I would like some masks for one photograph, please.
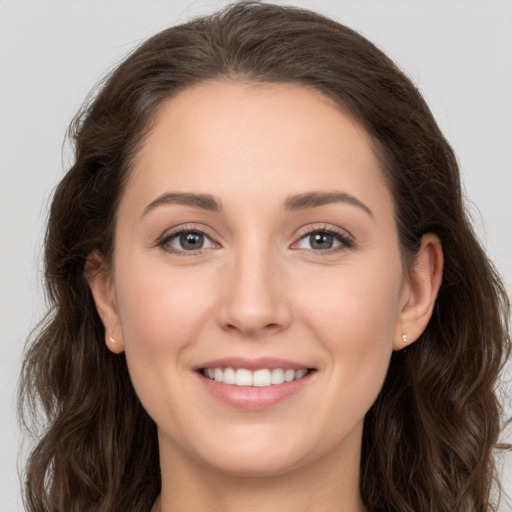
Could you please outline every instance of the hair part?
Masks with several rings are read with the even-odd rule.
[[[241,2],[215,13],[160,32],[134,51],[107,79],[101,89],[74,119],[69,132],[75,148],[75,162],[54,192],[45,241],[45,278],[50,311],[32,337],[25,357],[19,392],[19,413],[46,417],[46,426],[27,464],[25,482],[25,503],[28,511],[148,511],[161,489],[156,426],[140,403],[131,384],[124,355],[114,355],[104,346],[105,333],[83,271],[88,257],[96,251],[109,263],[114,246],[116,211],[134,160],[153,124],[161,103],[187,88],[213,80],[225,79],[255,83],[291,83],[322,92],[369,133],[394,199],[398,233],[404,260],[411,264],[424,234],[434,232],[442,241],[445,260],[443,280],[431,321],[418,341],[405,352],[394,352],[383,389],[366,417],[363,437],[360,490],[365,507],[373,512],[403,510],[494,511],[489,492],[497,476],[493,456],[500,431],[501,408],[495,392],[499,373],[510,352],[509,303],[501,280],[479,244],[465,214],[456,158],[418,90],[387,56],[355,31],[311,11],[256,2]]]

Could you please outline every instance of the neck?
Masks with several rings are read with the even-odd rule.
[[[262,476],[244,476],[228,474],[217,469],[198,464],[195,460],[182,457],[176,451],[161,445],[162,493],[151,512],[177,512],[195,510],[222,510],[226,512],[238,512],[242,510],[264,510],[268,512],[291,510],[295,512],[308,512],[312,510],[326,510],[340,512],[364,512],[359,490],[359,451],[340,459],[339,453],[328,454],[321,460],[284,473]]]

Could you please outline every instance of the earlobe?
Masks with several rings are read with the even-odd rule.
[[[401,350],[419,338],[430,320],[442,281],[443,263],[443,253],[441,241],[436,235],[430,233],[423,236],[420,247],[408,276],[406,289],[407,295],[402,306],[397,324],[393,346],[393,350]]]
[[[124,349],[119,317],[115,295],[114,285],[110,270],[105,264],[103,257],[99,253],[95,252],[89,255],[85,267],[85,274],[95,302],[96,308],[104,326],[105,332],[105,342],[110,351],[116,353],[121,353]]]

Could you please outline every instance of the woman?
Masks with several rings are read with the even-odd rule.
[[[26,501],[28,510],[208,510],[493,511],[490,493],[495,474],[493,456],[500,429],[500,406],[494,393],[498,374],[509,353],[508,300],[498,276],[476,240],[463,209],[456,159],[416,89],[384,54],[355,32],[312,12],[264,4],[243,3],[153,36],[120,65],[73,126],[77,160],[54,193],[46,240],[46,277],[53,308],[27,353],[20,396],[31,406],[43,405],[49,425],[27,465]]]

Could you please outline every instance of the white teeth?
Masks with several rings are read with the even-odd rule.
[[[303,369],[301,370],[297,370],[295,373],[295,379],[293,380],[298,380],[305,376],[307,374],[307,370]]]
[[[284,372],[284,378],[285,382],[290,382],[294,380],[295,376],[295,371],[292,369],[286,369]]]
[[[235,371],[231,368],[226,368],[223,373],[223,377],[222,381],[227,384],[231,384],[232,385],[236,383],[236,378]]]
[[[235,369],[229,367],[224,369],[220,368],[207,368],[202,371],[203,375],[209,379],[231,385],[242,386],[267,387],[271,385],[278,385],[283,383],[301,379],[309,372],[305,369],[295,370],[290,368],[286,369],[277,368],[272,370],[268,369],[260,369],[253,372],[247,369],[241,368]]]
[[[273,369],[271,375],[271,384],[280,384],[284,383],[284,371],[281,369]]]
[[[271,384],[271,374],[270,370],[266,369],[260,369],[262,370],[258,370],[253,373],[253,386],[261,387],[270,386]]]
[[[246,369],[237,369],[235,373],[235,384],[238,386],[252,386],[253,384],[253,376],[251,371]]]

